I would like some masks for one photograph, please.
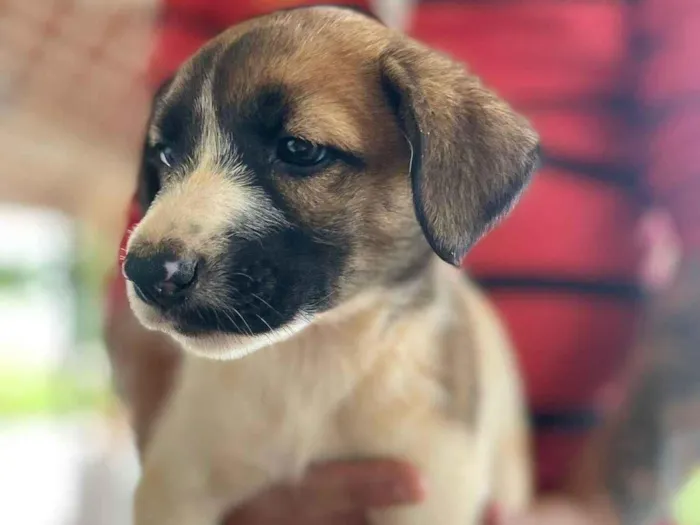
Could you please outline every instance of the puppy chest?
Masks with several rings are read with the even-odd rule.
[[[215,461],[224,464],[235,459],[253,462],[278,477],[298,474],[311,462],[335,457],[362,455],[365,441],[374,441],[381,434],[408,431],[426,417],[436,415],[447,398],[441,380],[439,352],[431,351],[425,336],[408,338],[402,330],[393,338],[358,348],[353,342],[358,335],[330,340],[319,336],[302,348],[282,345],[262,350],[235,362],[211,362],[198,360],[189,374],[188,391],[184,396],[197,418],[205,419],[200,426],[214,429],[209,434],[214,436]]]
[[[191,429],[198,428],[199,439],[206,438],[205,448],[214,456],[211,460],[223,464],[240,461],[254,463],[277,476],[293,474],[315,458],[325,456],[338,449],[338,435],[333,415],[346,393],[337,374],[313,372],[300,363],[284,365],[276,359],[259,359],[256,354],[232,363],[197,363],[189,373],[179,397],[188,406],[180,406],[179,412],[182,416],[182,425]]]

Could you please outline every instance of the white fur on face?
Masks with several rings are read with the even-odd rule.
[[[186,251],[199,255],[215,256],[222,250],[227,233],[234,231],[243,238],[258,238],[276,227],[284,227],[286,223],[282,212],[276,209],[261,189],[252,185],[252,174],[241,161],[233,145],[219,128],[212,97],[211,81],[205,81],[195,109],[202,115],[203,127],[200,140],[192,159],[168,177],[174,180],[167,183],[131,236],[128,247],[141,242],[157,244],[165,240],[174,240],[183,245]]]
[[[311,324],[312,320],[303,315],[298,315],[294,320],[282,327],[262,335],[250,336],[233,335],[224,333],[197,337],[184,336],[175,332],[170,334],[185,350],[197,356],[211,359],[232,361],[242,358],[259,350],[272,345],[286,341],[290,339],[301,332]]]
[[[181,263],[178,261],[167,261],[164,263],[165,275],[165,281],[172,279],[175,274],[179,271]]]
[[[193,154],[170,174],[163,188],[131,235],[127,245],[127,252],[139,246],[157,246],[165,241],[182,246],[184,256],[209,259],[217,259],[229,248],[231,232],[244,239],[258,239],[275,229],[287,226],[283,213],[275,207],[263,191],[252,183],[253,178],[248,168],[241,161],[235,149],[218,126],[212,94],[211,80],[206,80],[195,109],[201,115],[203,123],[200,140]],[[199,338],[186,337],[176,332],[172,324],[158,311],[145,303],[134,293],[133,286],[128,284],[128,295],[133,311],[145,327],[170,334],[194,353],[242,356],[272,339],[278,339],[291,331],[300,330],[299,325],[293,323],[275,333],[253,338],[246,338],[224,334]],[[165,263],[166,276],[171,277],[178,269],[178,261],[169,261]],[[229,348],[236,348],[232,354]]]

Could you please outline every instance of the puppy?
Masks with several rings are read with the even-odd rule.
[[[533,174],[538,158],[538,137],[529,124],[458,64],[359,13],[344,8],[314,7],[284,11],[245,22],[223,33],[198,52],[157,95],[147,135],[139,192],[148,211],[130,238],[124,267],[132,309],[146,327],[168,333],[187,351],[179,382],[151,437],[135,502],[135,525],[215,525],[223,513],[274,483],[296,480],[312,462],[349,457],[396,457],[417,465],[428,483],[426,502],[373,512],[371,522],[380,525],[461,525],[478,523],[488,502],[497,501],[508,510],[523,509],[530,497],[530,466],[520,387],[507,338],[496,316],[479,292],[456,269],[466,252],[511,207]]]

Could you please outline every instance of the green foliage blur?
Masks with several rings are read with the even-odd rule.
[[[108,246],[94,233],[76,226],[73,236],[72,260],[67,261],[69,268],[34,268],[0,267],[0,295],[22,295],[31,287],[53,285],[55,276],[69,274],[69,288],[73,293],[72,312],[66,312],[66,322],[72,322],[73,343],[67,366],[60,366],[50,370],[0,363],[0,418],[12,418],[42,415],[61,415],[76,412],[107,410],[112,400],[110,385],[94,369],[94,363],[105,360],[102,337],[103,289],[107,271],[111,271],[114,258],[114,246]]]

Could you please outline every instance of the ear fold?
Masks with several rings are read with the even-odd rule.
[[[380,59],[382,84],[394,108],[412,151],[410,174],[416,215],[430,245],[441,258],[450,264],[458,265],[471,246],[502,217],[508,213],[535,170],[539,159],[538,136],[525,119],[518,115],[502,100],[482,86],[478,79],[470,75],[457,63],[410,40],[402,40],[385,50]]]
[[[143,142],[138,173],[136,193],[142,210],[145,212],[153,201],[160,188],[160,180],[158,172],[148,155],[149,150],[147,136],[145,136]],[[161,84],[154,94],[147,126],[148,129],[154,116],[155,101],[161,97],[172,83],[172,79],[168,79]]]

